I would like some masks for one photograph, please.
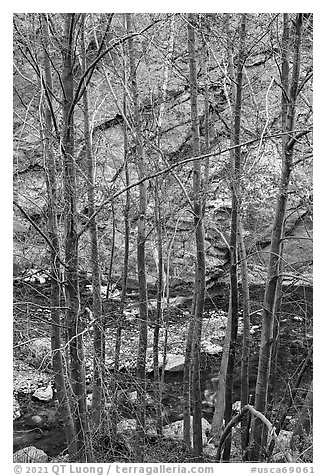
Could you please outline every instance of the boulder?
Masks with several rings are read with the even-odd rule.
[[[183,371],[184,367],[185,358],[184,355],[180,355],[172,354],[168,353],[166,357],[167,357],[166,362],[165,371],[174,372],[178,372]]]
[[[13,458],[13,462],[16,463],[43,463],[48,462],[48,455],[43,451],[33,446],[30,446],[19,450],[14,453]]]
[[[52,385],[50,382],[49,385],[47,387],[43,387],[39,388],[34,392],[32,396],[38,400],[44,402],[48,402],[52,400],[53,396],[53,390]]]
[[[174,440],[178,440],[183,441],[183,420],[177,421],[163,427],[162,431],[162,435],[167,438],[169,438]],[[203,446],[207,445],[208,439],[208,435],[211,429],[210,423],[204,418],[202,418],[202,434]],[[191,415],[190,420],[190,430],[191,444],[193,447],[193,437],[192,432],[193,418]]]

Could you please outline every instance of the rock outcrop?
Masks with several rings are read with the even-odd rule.
[[[48,462],[48,455],[43,451],[33,446],[30,446],[19,450],[14,453],[13,458],[13,462],[16,463],[43,463]]]

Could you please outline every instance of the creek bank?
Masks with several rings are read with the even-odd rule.
[[[21,360],[14,359],[16,410],[15,416],[21,415],[14,423],[14,451],[31,445],[41,449],[51,458],[59,454],[66,449],[64,430],[56,415],[55,399],[48,403],[36,402],[31,395],[40,387],[47,387],[51,380],[51,374],[46,370],[42,372],[30,366],[46,357],[33,355],[30,365],[26,365],[26,353]],[[274,403],[280,400],[284,393],[284,382],[294,375],[303,356],[312,343],[312,288],[288,287],[284,290],[280,319],[280,332],[281,342],[278,360],[278,371],[274,391]],[[220,348],[223,344],[226,322],[226,313],[228,305],[228,287],[223,285],[210,288],[205,305],[204,323],[208,339],[203,333],[203,342],[209,346],[202,349],[201,360],[201,375],[203,395],[203,417],[210,423],[213,415],[212,399],[214,392],[211,380],[219,371],[221,356]],[[188,296],[186,300],[180,299],[181,305],[174,307],[171,317],[169,329],[169,345],[170,363],[177,355],[180,367],[174,367],[175,361],[165,373],[163,400],[166,425],[182,420],[182,358],[191,301]],[[251,287],[252,321],[250,372],[250,392],[254,391],[259,352],[263,287],[258,285]],[[125,362],[122,356],[122,363],[116,384],[123,393],[127,395],[136,391],[133,353],[137,342],[137,337],[125,351]],[[150,316],[149,324],[148,381],[147,395],[154,398],[151,346],[154,325]],[[234,386],[234,401],[240,399],[241,334],[239,335],[236,358]],[[107,305],[109,315],[108,328],[108,351],[113,345],[116,324],[114,307],[110,301]],[[135,417],[135,406],[123,398],[119,406],[120,421]],[[126,326],[123,330],[123,339],[129,343],[129,336],[137,336],[138,322],[137,314],[134,319],[126,322]],[[311,368],[302,384],[304,393],[305,386],[311,377]],[[209,345],[215,346],[219,351],[211,354]],[[34,339],[40,338],[46,331],[43,324],[42,334],[34,335]],[[91,349],[86,343],[85,349],[90,355]],[[132,295],[137,300],[137,292]],[[33,332],[38,331],[35,325]],[[149,418],[152,411],[149,408]],[[90,332],[90,346],[92,339]]]

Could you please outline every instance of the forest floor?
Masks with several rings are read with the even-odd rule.
[[[28,342],[36,338],[50,337],[50,314],[48,310],[49,289],[48,285],[19,285],[14,288],[15,305],[14,324],[14,394],[20,406],[21,417],[14,421],[14,451],[25,446],[32,445],[44,450],[51,458],[65,450],[64,432],[61,424],[56,417],[56,400],[47,403],[37,402],[32,396],[36,388],[47,385],[51,380],[50,367],[48,361],[36,362],[28,352]],[[312,288],[293,287],[284,290],[280,319],[280,343],[277,363],[275,367],[275,379],[270,417],[275,422],[282,407],[282,400],[286,388],[295,378],[299,366],[312,344]],[[126,396],[135,390],[135,362],[137,342],[138,321],[136,311],[137,306],[133,298],[128,302],[130,319],[126,320],[123,330],[123,341],[119,378],[115,383]],[[205,304],[203,340],[207,336],[214,345],[223,345],[225,326],[220,326],[220,330],[214,334],[209,322],[226,320],[228,301],[228,291],[226,285],[217,285],[211,288]],[[251,287],[251,321],[250,392],[254,392],[259,353],[261,312],[263,292],[262,286]],[[188,298],[181,307],[171,307],[168,338],[168,353],[183,355],[191,302]],[[177,372],[165,372],[163,395],[163,403],[166,413],[172,421],[179,419],[182,412],[182,385],[183,371]],[[214,355],[203,352],[201,366],[203,402],[213,394],[211,378],[218,374],[221,357],[221,352]],[[113,301],[104,303],[107,320],[107,368],[112,367],[113,359],[112,349],[115,337],[117,306]],[[234,401],[240,400],[241,330],[241,319],[240,322],[234,384]],[[307,387],[311,379],[313,369],[309,368],[301,383],[302,388],[291,411],[294,417],[301,403]],[[126,399],[121,399],[119,411],[120,419],[133,418],[135,409]],[[91,372],[92,357],[91,352],[92,330],[85,338],[86,371]],[[154,322],[154,311],[149,311],[149,355],[151,351]],[[154,395],[153,376],[149,365],[147,392],[150,397]],[[159,461],[164,461],[168,454],[180,462],[179,448],[174,447],[179,456],[173,455],[169,449],[161,456],[154,456]],[[86,289],[82,288],[83,306],[90,306],[90,297]],[[203,406],[203,415],[209,422],[212,417],[212,410]],[[41,429],[35,424],[35,414],[44,417]],[[180,293],[189,297],[190,289],[185,285],[184,289],[178,289],[176,294]],[[152,449],[154,453],[160,450],[154,442]],[[149,454],[147,460],[154,462],[153,455]],[[112,384],[112,375],[108,371],[108,378]]]

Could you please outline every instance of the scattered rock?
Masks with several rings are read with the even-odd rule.
[[[162,431],[162,435],[167,438],[175,440],[183,440],[183,420],[177,421],[163,427]],[[209,422],[204,418],[202,418],[202,432],[203,446],[207,445],[208,440],[207,436],[211,430],[211,426]],[[191,415],[190,420],[190,429],[191,445],[193,445],[192,426],[193,422],[193,418]]]
[[[303,318],[300,316],[292,316],[292,319],[296,321],[301,322],[303,321]]]
[[[136,428],[136,419],[125,419],[118,422],[117,427],[117,434],[129,434],[135,432]]]
[[[43,423],[44,422],[42,417],[39,415],[33,415],[31,418],[31,423],[32,423],[36,426],[41,426]]]
[[[205,389],[204,393],[204,397],[202,403],[202,408],[203,416],[210,421],[212,420],[215,408],[215,392],[210,389]]]
[[[13,420],[14,420],[20,417],[21,415],[20,407],[18,402],[14,396],[13,403]]]
[[[128,400],[129,402],[134,404],[135,402],[136,404],[137,398],[137,391],[134,391],[128,394]]]
[[[136,429],[136,419],[126,419],[120,421],[117,425],[117,434],[122,435],[128,439],[134,436]],[[146,436],[150,439],[156,439],[158,435],[157,434],[156,423],[155,419],[150,419],[150,418],[146,420]]]
[[[250,333],[251,335],[255,334],[257,330],[258,330],[260,326],[258,325],[253,325],[252,327],[251,325]]]
[[[213,339],[222,339],[225,335],[225,331],[227,319],[224,313],[219,314],[213,314],[208,318],[204,318],[202,324],[202,337],[203,341],[209,341],[209,342]]]
[[[48,366],[51,362],[51,339],[44,337],[42,338],[37,338],[32,340],[26,347],[28,352],[30,352],[32,357],[34,366]]]
[[[38,389],[34,392],[32,396],[38,400],[40,401],[47,402],[51,401],[53,397],[53,390],[52,385],[50,382],[49,385],[46,387],[42,387]]]
[[[150,394],[146,393],[145,398],[145,403],[147,407],[155,407],[155,401],[154,399]]]
[[[48,408],[44,410],[39,409],[37,413],[35,414],[26,413],[22,419],[22,423],[24,427],[33,429],[40,428],[44,429],[52,427],[57,425],[58,419],[58,415],[56,409]]]
[[[217,344],[213,345],[215,344],[208,342],[202,342],[202,351],[210,355],[215,355],[220,353],[223,352],[223,347]]]
[[[120,300],[120,292],[117,288],[111,287],[109,291],[108,298],[114,300]],[[100,288],[101,295],[102,297],[106,297],[107,293],[107,286],[102,286],[102,284]],[[91,285],[87,285],[85,286],[88,292],[92,293],[93,291],[93,286]]]
[[[217,450],[216,446],[212,443],[208,443],[207,445],[203,447],[203,452],[204,456],[208,457],[209,458],[214,458],[214,462],[215,461]]]
[[[238,412],[240,412],[242,407],[241,402],[242,401],[235,401],[232,406],[232,410]]]
[[[49,379],[49,375],[44,372],[35,369],[35,368],[28,364],[27,359],[23,361],[21,360],[14,359],[13,380],[13,389],[15,394],[24,394],[28,395],[34,392],[38,387],[42,386],[47,385]]]
[[[185,359],[184,355],[167,354],[166,364],[165,369],[167,371],[174,372],[178,372],[183,371]]]
[[[31,283],[45,284],[49,276],[47,276],[49,275],[41,272],[41,271],[33,269],[30,269],[27,276],[24,278],[23,279],[24,282]]]
[[[92,394],[88,394],[86,398],[86,404],[87,410],[90,410],[92,407],[92,400],[93,396]]]
[[[41,463],[48,462],[48,455],[43,451],[33,446],[29,446],[29,447],[24,448],[14,453],[13,458],[13,462],[16,463]]]

